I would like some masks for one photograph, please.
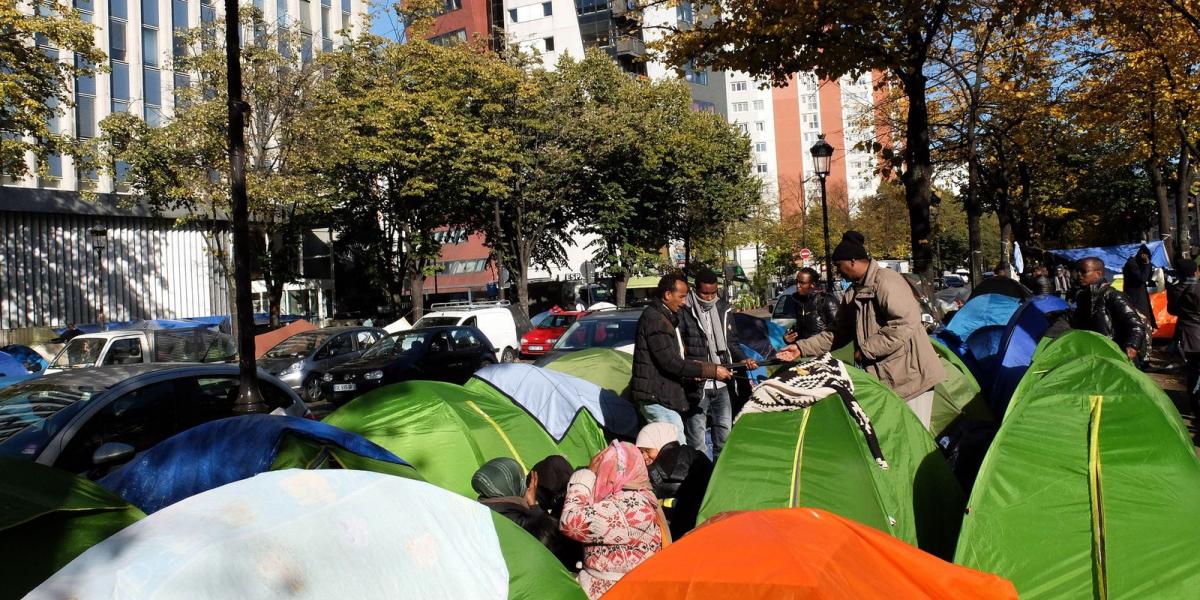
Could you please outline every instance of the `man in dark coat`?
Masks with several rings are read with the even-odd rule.
[[[1133,308],[1138,311],[1152,330],[1157,328],[1149,297],[1148,289],[1153,277],[1153,268],[1151,264],[1151,253],[1147,245],[1142,245],[1134,256],[1125,263],[1122,270],[1123,278],[1123,290]]]
[[[1197,278],[1200,274],[1194,261],[1189,259],[1181,259],[1176,266],[1176,281],[1167,283],[1167,311],[1177,317],[1175,339],[1184,357],[1190,410],[1194,420],[1200,418],[1200,393],[1196,389],[1200,379],[1200,283]]]
[[[689,294],[687,305],[681,310],[679,327],[684,340],[686,359],[719,364],[742,363],[749,371],[757,368],[755,361],[746,357],[741,349],[736,327],[731,317],[732,308],[719,294],[718,278],[715,272],[706,269],[695,277],[695,286]],[[684,418],[686,444],[715,459],[719,456],[732,426],[732,404],[730,391],[725,382],[710,379],[685,383],[689,408]],[[712,443],[711,455],[705,434],[711,429]]]
[[[1104,279],[1104,263],[1098,258],[1090,257],[1079,260],[1075,267],[1075,277],[1078,288],[1074,300],[1075,307],[1069,321],[1072,328],[1097,332],[1112,339],[1124,350],[1131,361],[1138,361],[1147,350],[1149,338],[1149,331],[1145,323],[1123,293],[1111,287]]]
[[[795,279],[796,291],[793,295],[795,306],[795,323],[792,329],[785,333],[785,342],[791,343],[818,335],[826,331],[832,331],[836,320],[838,309],[838,299],[821,288],[819,273],[814,269],[805,267],[798,272]]]
[[[661,277],[656,290],[657,296],[644,310],[638,322],[635,342],[631,384],[631,396],[646,422],[669,422],[676,426],[680,443],[685,440],[682,415],[689,409],[684,382],[714,379],[726,382],[732,378],[732,372],[718,364],[687,359],[684,353],[684,340],[679,330],[680,312],[684,306],[689,287],[682,274],[672,273]]]

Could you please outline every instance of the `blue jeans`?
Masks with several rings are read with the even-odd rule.
[[[685,443],[684,426],[682,416],[674,410],[659,404],[643,403],[639,405],[640,412],[646,424],[657,422],[666,422],[676,426],[678,441],[681,444]]]
[[[732,424],[731,400],[728,386],[715,389],[709,383],[705,390],[700,404],[686,415],[685,430],[688,444],[709,456],[715,462],[724,446]],[[706,434],[711,430],[712,448],[710,452]]]

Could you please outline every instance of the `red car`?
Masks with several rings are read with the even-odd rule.
[[[520,339],[522,356],[540,356],[550,351],[559,338],[576,320],[584,312],[574,311],[564,311],[556,307],[539,322]]]

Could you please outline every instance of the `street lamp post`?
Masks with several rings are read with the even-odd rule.
[[[107,291],[108,287],[106,279],[103,259],[104,251],[107,245],[108,231],[103,226],[98,226],[88,231],[89,238],[97,259],[99,288],[98,293],[99,302],[98,315],[103,316],[104,323],[101,323],[102,330],[106,329],[105,324],[107,321],[107,317],[104,312],[105,310]]]
[[[830,172],[831,159],[835,149],[825,139],[825,134],[820,134],[817,142],[810,149],[814,164],[814,172],[820,179],[823,225],[825,262],[826,272],[826,281],[827,291],[833,292],[833,272],[829,231],[828,207],[827,198],[826,179]]]

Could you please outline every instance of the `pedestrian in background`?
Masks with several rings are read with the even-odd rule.
[[[1064,299],[1067,299],[1072,287],[1071,279],[1066,268],[1062,265],[1055,265],[1055,273],[1053,281],[1053,289],[1055,294]]]
[[[787,343],[809,338],[832,329],[836,320],[838,309],[838,299],[822,289],[820,275],[815,269],[806,267],[798,271],[795,277],[796,290],[793,294],[795,323],[790,331],[786,332],[784,338]]]
[[[1151,252],[1147,246],[1143,244],[1138,250],[1136,254],[1125,263],[1122,270],[1123,280],[1123,290],[1131,306],[1137,311],[1151,331],[1158,328],[1149,297],[1148,288],[1153,280],[1153,267],[1151,263]]]
[[[1200,280],[1196,262],[1190,259],[1182,259],[1177,262],[1176,281],[1167,283],[1167,311],[1177,317],[1175,340],[1184,358],[1189,407],[1193,420],[1200,419],[1200,392],[1196,389],[1200,381]]]

